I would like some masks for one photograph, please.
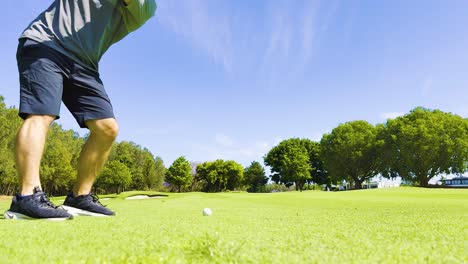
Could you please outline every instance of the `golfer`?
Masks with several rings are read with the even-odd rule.
[[[17,59],[20,81],[20,99],[19,116],[24,120],[17,134],[16,151],[16,164],[20,182],[20,193],[13,197],[11,207],[4,215],[6,219],[50,219],[59,220],[72,219],[73,215],[112,216],[114,212],[102,205],[91,191],[93,183],[107,159],[113,143],[118,133],[118,125],[114,117],[113,108],[99,75],[98,64],[102,56],[110,46],[141,26],[154,15],[156,8],[155,0],[54,0],[50,7],[38,16],[25,30],[20,37],[17,53]],[[54,206],[41,189],[39,172],[41,159],[49,127],[54,120],[59,118],[61,101],[63,102],[81,127],[89,129],[90,134],[82,149],[78,162],[78,175],[72,190],[65,199],[63,206]]]

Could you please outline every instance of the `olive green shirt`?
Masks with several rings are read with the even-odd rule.
[[[121,0],[54,0],[51,6],[37,17],[26,29],[23,33],[20,38],[28,38],[46,45],[58,51],[76,61],[97,71],[100,59],[110,46],[141,26],[150,18],[154,15],[156,8],[155,0],[133,0],[127,5]]]

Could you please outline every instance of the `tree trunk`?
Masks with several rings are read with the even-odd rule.
[[[295,183],[296,187],[296,191],[298,191],[302,192],[303,190],[304,183],[300,181],[299,181]]]
[[[420,180],[420,187],[428,187],[428,183],[429,179],[426,177],[421,177]]]
[[[7,187],[6,188],[6,195],[10,195],[15,192],[13,191],[11,191],[11,183],[8,183]]]
[[[417,179],[417,180],[419,184],[420,187],[428,187],[428,182],[431,177],[428,177],[426,173],[422,172],[417,174],[416,173]]]
[[[362,182],[364,181],[356,179],[354,180],[355,182],[355,189],[362,189]]]

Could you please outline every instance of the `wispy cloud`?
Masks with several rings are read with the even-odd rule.
[[[292,36],[292,27],[291,22],[287,14],[279,12],[275,12],[272,16],[272,26],[271,30],[269,37],[267,41],[267,47],[264,54],[263,58],[263,62],[264,66],[268,63],[279,57],[288,57],[290,54],[290,44]]]
[[[284,86],[290,86],[291,82],[299,78],[304,74],[310,64],[313,60],[314,55],[320,47],[321,37],[322,32],[326,31],[330,22],[334,17],[337,7],[336,1],[296,1],[292,2],[288,1],[275,1],[267,3],[270,4],[268,17],[270,26],[264,30],[268,33],[264,36],[265,44],[265,48],[261,51],[262,57],[259,74],[261,79],[266,83],[268,88],[278,87],[284,84]],[[298,9],[303,11],[297,13]]]
[[[187,0],[182,3],[171,1],[161,1],[159,9],[159,19],[162,25],[190,43],[197,49],[201,51],[218,64],[223,66],[226,72],[231,75],[251,69],[257,72],[257,79],[269,85],[273,85],[279,81],[285,83],[303,73],[312,59],[319,42],[320,32],[327,28],[329,22],[333,17],[337,6],[334,0],[331,5],[326,1],[282,1],[266,2],[261,10],[266,12],[266,23],[261,23],[253,17],[244,17],[237,14],[228,3],[210,0]],[[297,13],[298,8],[303,11]]]
[[[232,73],[233,59],[232,34],[229,17],[227,13],[214,8],[219,6],[218,2],[212,1],[192,0],[181,3],[172,1],[161,1],[159,5],[160,13],[159,19],[163,25],[168,27],[176,33],[190,41],[198,48],[207,54],[214,62],[223,66],[227,72]]]
[[[302,49],[303,57],[302,55],[303,63],[307,63],[312,55],[314,44],[314,42],[313,42],[316,32],[315,33],[316,28],[315,23],[314,16],[310,15],[305,15],[302,19],[302,23],[300,31],[301,36],[302,40]]]

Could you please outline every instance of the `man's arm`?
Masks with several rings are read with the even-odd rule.
[[[123,15],[125,25],[127,26],[127,30],[130,32],[134,31],[142,25],[150,18],[154,15],[156,9],[156,5],[155,0],[123,0],[125,5],[125,11]]]

